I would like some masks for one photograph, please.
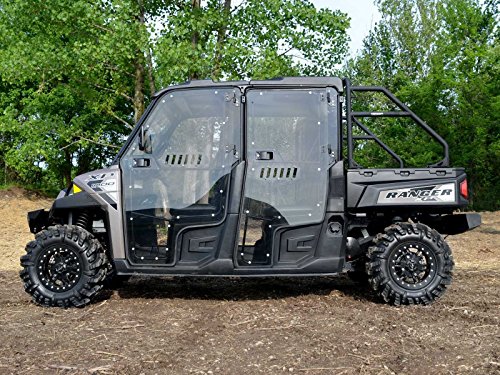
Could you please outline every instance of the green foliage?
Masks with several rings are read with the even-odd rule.
[[[374,84],[386,86],[405,102],[421,117],[448,141],[452,165],[466,167],[473,194],[473,209],[500,209],[500,156],[499,152],[500,132],[499,122],[500,82],[499,62],[500,56],[498,18],[498,0],[489,1],[482,5],[476,0],[379,0],[378,4],[383,17],[366,39],[362,54],[348,64],[346,70],[356,83],[368,85]],[[402,153],[411,164],[415,162],[420,165],[439,160],[440,148],[418,137],[411,129],[405,128],[405,137],[399,136],[395,138],[379,125],[376,129],[382,137],[391,138],[398,153]],[[369,166],[373,160],[373,145],[371,151],[360,162]],[[417,157],[412,159],[408,153],[408,145]]]
[[[0,0],[0,164],[2,184],[12,181],[52,191],[67,185],[76,174],[101,167],[110,161],[120,145],[122,139],[139,119],[159,83],[163,86],[195,78],[264,78],[285,75],[330,73],[333,65],[341,60],[347,49],[346,30],[350,22],[344,13],[316,9],[308,0],[270,0],[262,3],[248,0],[236,5],[229,0],[210,0],[202,3],[198,0],[119,0],[99,1],[77,0]],[[298,62],[292,58],[292,54],[299,54],[301,58]]]
[[[0,155],[15,179],[23,183],[54,190],[68,184],[74,175],[86,169],[101,167],[117,149],[103,144],[119,144],[119,137],[129,130],[122,124],[132,116],[121,93],[129,89],[132,79],[125,73],[127,65],[131,65],[130,56],[136,45],[123,42],[135,32],[127,29],[125,20],[119,20],[113,23],[114,30],[107,25],[113,18],[111,10],[105,11],[97,5],[84,1],[59,1],[30,1],[0,2],[1,49],[0,54],[0,77],[3,88],[0,98],[0,136],[3,140]],[[114,117],[122,117],[122,122],[118,122]]]
[[[340,63],[347,50],[347,36],[345,31],[349,26],[349,19],[342,12],[316,8],[307,0],[284,0],[244,1],[236,7],[224,8],[224,1],[212,0],[194,10],[190,6],[192,0],[179,2],[173,9],[168,9],[162,20],[156,50],[157,74],[163,86],[191,78],[236,79],[250,78],[259,79],[298,75],[332,75],[335,63]]]
[[[71,0],[0,0],[0,184],[15,181],[41,189],[54,191],[65,185],[77,174],[103,166],[110,161],[125,136],[140,117],[156,88],[191,79],[260,79],[296,75],[333,75],[336,64],[341,62],[347,50],[349,18],[341,12],[315,8],[309,0],[248,0],[235,3],[230,0],[113,0],[105,1]],[[498,0],[488,0],[480,4],[478,0],[377,0],[383,18],[370,32],[361,55],[350,61],[345,70],[355,83],[387,86],[449,142],[452,165],[466,166],[473,191],[473,206],[478,209],[498,209],[500,205],[499,171],[500,155],[499,123],[500,97]],[[368,124],[410,165],[420,166],[438,161],[443,150],[426,135],[399,118],[387,123]],[[363,142],[357,146],[363,153],[359,164],[394,166],[394,161],[372,142]],[[370,104],[374,110],[391,108],[380,98],[358,98],[355,105]]]

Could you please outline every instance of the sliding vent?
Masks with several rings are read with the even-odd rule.
[[[260,173],[260,178],[265,179],[295,179],[297,175],[298,169],[297,167],[262,167]]]
[[[165,163],[168,165],[183,165],[196,166],[201,164],[202,158],[202,154],[167,154],[165,159]]]

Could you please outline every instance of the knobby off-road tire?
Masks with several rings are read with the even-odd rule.
[[[43,306],[51,306],[68,307],[73,306],[82,307],[90,303],[103,287],[103,282],[106,276],[108,268],[108,260],[104,250],[99,242],[87,231],[80,227],[71,225],[53,226],[36,234],[35,240],[28,243],[26,247],[26,254],[21,257],[21,265],[24,269],[20,271],[20,276],[24,283],[24,288],[32,297],[34,302]]]
[[[398,223],[385,228],[385,233],[377,235],[374,240],[374,245],[368,249],[366,268],[371,286],[386,302],[396,305],[423,304],[429,304],[441,297],[452,280],[452,272],[454,264],[450,248],[438,232],[422,224]]]

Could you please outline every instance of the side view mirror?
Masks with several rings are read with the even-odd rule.
[[[152,154],[152,135],[149,130],[149,128],[145,128],[142,125],[139,134],[139,145],[138,143],[139,150],[143,151],[148,154]]]
[[[144,128],[142,125],[139,132],[138,147],[140,151],[144,151]]]

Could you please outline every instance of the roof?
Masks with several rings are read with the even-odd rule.
[[[170,86],[155,93],[154,97],[157,97],[168,91],[175,89],[197,88],[208,87],[223,87],[234,86],[246,88],[247,87],[268,87],[272,88],[289,87],[334,87],[339,92],[343,92],[343,84],[342,79],[335,77],[283,77],[269,80],[233,81],[223,81],[215,82],[212,80],[195,80],[186,82],[178,85]]]

